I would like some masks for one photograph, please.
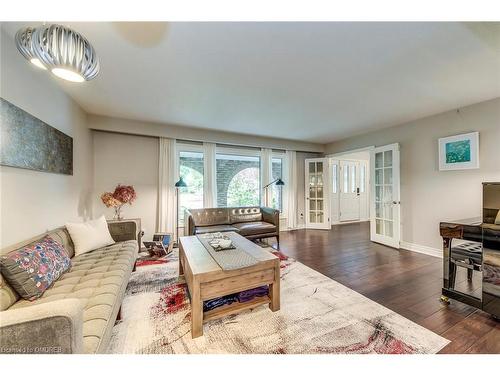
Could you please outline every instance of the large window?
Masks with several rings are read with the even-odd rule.
[[[199,208],[203,208],[203,197],[204,191],[203,187],[204,179],[204,165],[203,152],[179,151],[179,175],[183,178],[188,187],[179,189],[180,194],[179,199],[179,220],[182,226],[183,225],[185,209]]]
[[[260,206],[260,157],[234,154],[229,154],[218,153],[216,156],[216,173],[217,195],[217,207],[250,206]]]
[[[274,183],[271,187],[271,207],[278,209],[281,213],[283,210],[283,186],[279,186]],[[278,179],[283,179],[283,159],[280,157],[272,157],[272,177],[271,181]]]

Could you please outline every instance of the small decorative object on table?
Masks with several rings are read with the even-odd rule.
[[[113,207],[115,211],[114,219],[118,220],[122,220],[123,218],[121,210],[123,206],[127,203],[131,205],[133,201],[138,197],[133,186],[129,186],[123,185],[118,184],[113,193],[109,192],[106,192],[101,195],[101,199],[105,206],[109,208]]]
[[[143,244],[147,248],[150,255],[153,256],[159,257],[167,255],[171,253],[173,248],[172,234],[168,233],[155,233],[153,236],[153,241],[144,241]]]
[[[231,239],[227,236],[226,236],[219,232],[215,233],[213,233],[205,235],[205,237],[210,239],[211,240],[207,243],[216,251],[228,250],[235,249],[235,247],[233,244]]]

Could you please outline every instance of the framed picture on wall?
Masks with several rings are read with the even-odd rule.
[[[479,132],[470,132],[472,133],[463,134],[442,138],[439,139],[439,170],[441,171],[475,169],[479,168]]]

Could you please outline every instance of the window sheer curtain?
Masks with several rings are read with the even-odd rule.
[[[272,149],[266,149],[262,148],[261,151],[261,173],[262,179],[261,186],[263,187],[270,183],[272,176]],[[262,201],[264,206],[270,206],[272,201],[272,190],[270,185],[267,189],[263,189],[262,196]]]
[[[177,210],[175,185],[178,176],[177,167],[177,163],[176,140],[167,138],[159,138],[159,164],[158,197],[158,205],[157,228],[157,232],[167,232],[175,235],[176,231],[176,214]]]
[[[216,173],[216,143],[203,142],[204,162],[204,182],[203,186],[204,192],[204,208],[212,208],[217,206],[217,196]]]
[[[287,219],[287,225],[288,229],[293,229],[297,228],[297,158],[296,151],[286,150],[287,169],[287,173],[288,181],[285,182],[285,188],[288,190],[286,195],[287,201],[284,205],[286,205]]]

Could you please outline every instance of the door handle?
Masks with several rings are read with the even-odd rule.
[[[360,194],[360,188],[359,187],[357,188],[356,189],[357,196],[361,195]]]
[[[392,201],[392,204],[397,205],[395,204],[400,204],[400,201]]]

